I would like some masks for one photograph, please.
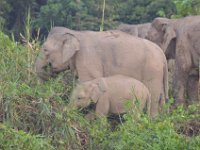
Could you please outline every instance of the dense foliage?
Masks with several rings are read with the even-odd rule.
[[[0,125],[0,145],[0,149],[14,149],[27,150],[27,149],[31,150],[46,149],[53,150],[53,148],[48,140],[41,136],[33,136],[22,131],[17,131],[7,127],[1,124]]]
[[[151,21],[156,17],[160,16],[164,16],[169,17],[176,12],[176,9],[174,3],[170,0],[133,0],[121,0],[118,11],[118,17],[117,19],[120,23],[121,22],[132,24],[137,24]]]
[[[0,0],[0,27],[4,27],[4,30],[11,33],[14,32],[16,37],[19,39],[19,33],[24,33],[25,21],[29,11],[31,18],[31,26],[33,30],[33,35],[40,27],[42,34],[47,34],[47,30],[48,32],[52,26],[64,26],[72,29],[81,30],[99,30],[100,28],[102,14],[103,0],[17,0],[19,1],[11,0]],[[184,0],[182,1],[176,0],[114,0],[106,1],[105,14],[105,30],[113,28],[119,23],[122,22],[131,24],[149,22],[156,17],[160,16],[171,17],[180,17],[182,16],[199,14],[199,8],[200,2],[197,0]]]
[[[20,38],[19,33],[24,33],[25,23],[29,11],[31,18],[31,27],[33,30],[33,35],[34,35],[40,27],[42,35],[43,33],[45,36],[52,26],[64,26],[72,29],[81,30],[99,30],[100,28],[102,14],[103,0],[17,0],[19,1],[11,0],[0,0],[0,27],[3,28],[7,32],[14,33],[15,37]],[[179,17],[189,15],[193,15],[200,14],[200,0],[135,0],[110,0],[106,1],[105,14],[104,22],[105,26],[104,30],[115,28],[115,26],[121,22],[133,24],[148,22],[152,21],[156,17],[160,16],[171,17]]]
[[[198,0],[173,0],[176,6],[177,10],[177,12],[175,16],[177,17],[181,17],[191,15],[199,15],[200,13],[200,1]]]

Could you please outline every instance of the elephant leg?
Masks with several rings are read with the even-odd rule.
[[[183,66],[178,64],[177,62],[176,66],[173,82],[173,94],[175,101],[175,105],[185,104],[186,100],[185,102],[186,90],[187,82],[189,78],[189,72],[186,70],[189,70],[190,66],[188,64],[187,68],[183,68]]]
[[[185,72],[181,73],[179,72],[180,74],[179,75],[175,75],[173,83],[173,94],[175,101],[175,105],[184,104],[185,104],[185,100],[186,88],[186,81],[188,80],[188,76],[187,75],[183,75],[184,73],[186,74]]]
[[[163,84],[162,80],[163,82],[163,77],[161,78],[157,78],[150,82],[149,82],[146,84],[151,94],[151,101],[150,110],[150,114],[153,118],[157,116],[160,109],[160,101],[162,104],[162,100],[164,97],[164,91],[163,87],[164,89],[162,82]]]
[[[186,35],[182,35],[182,37],[178,40],[176,49],[175,66],[175,72],[173,82],[173,95],[175,99],[175,105],[184,104],[185,104],[186,101],[185,100],[187,83],[189,78],[189,73],[192,67],[192,58],[190,49],[192,48],[190,44],[188,43],[188,39]]]
[[[176,67],[173,81],[173,94],[175,101],[175,105],[184,104],[185,104],[186,101],[185,100],[186,92],[187,82],[189,78],[189,71],[191,67],[191,61],[187,61],[183,62],[178,60],[176,63]]]
[[[106,116],[109,112],[110,105],[109,100],[107,94],[103,94],[99,99],[96,105],[96,114],[99,116]]]
[[[187,87],[187,93],[189,100],[188,102],[189,104],[193,102],[194,101],[198,101],[198,90],[199,86],[198,88],[199,84],[199,76],[197,75],[192,75],[191,77],[190,75],[188,80]]]

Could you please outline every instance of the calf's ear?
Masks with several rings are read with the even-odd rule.
[[[99,88],[100,91],[102,92],[106,92],[107,86],[105,79],[101,78],[97,84]]]
[[[91,98],[94,103],[97,103],[99,99],[106,91],[107,87],[106,83],[104,79],[100,79],[96,84],[93,84],[93,88],[94,87],[92,91],[91,92]]]

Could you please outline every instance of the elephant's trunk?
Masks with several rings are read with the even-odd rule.
[[[44,56],[41,52],[37,59],[35,63],[35,66],[36,72],[39,78],[44,81],[47,81],[49,78],[54,76],[50,68],[49,70],[48,67],[49,65]]]

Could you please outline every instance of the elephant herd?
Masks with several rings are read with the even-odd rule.
[[[141,110],[145,109],[147,114],[152,117],[156,117],[168,98],[168,67],[167,62],[170,58],[175,60],[175,72],[173,78],[173,94],[176,104],[184,103],[188,99],[191,101],[198,101],[198,95],[199,73],[200,37],[200,16],[191,16],[186,18],[178,19],[156,18],[150,23],[138,25],[120,25],[117,30],[113,30],[100,32],[90,31],[76,31],[61,27],[56,27],[52,28],[46,40],[43,45],[35,64],[37,74],[41,79],[45,81],[59,73],[69,69],[78,78],[80,83],[75,87],[71,95],[71,102],[77,107],[86,107],[93,103],[97,104],[95,110],[98,115],[106,115],[109,113],[119,114],[125,112],[124,102],[131,101],[133,105],[139,100]],[[86,115],[90,116],[91,114]]]

